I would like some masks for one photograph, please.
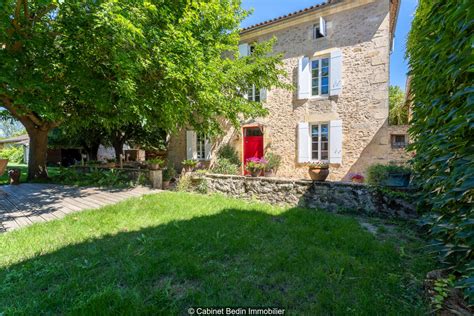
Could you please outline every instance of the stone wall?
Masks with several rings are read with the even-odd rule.
[[[277,176],[301,179],[308,178],[307,167],[297,162],[297,126],[299,122],[327,122],[331,120],[342,120],[343,128],[342,164],[332,164],[329,180],[344,180],[351,171],[364,172],[368,165],[379,162],[388,162],[392,160],[390,148],[385,145],[390,143],[387,120],[388,114],[389,62],[390,39],[389,6],[390,0],[374,0],[341,12],[332,12],[330,8],[314,14],[314,21],[306,22],[265,34],[261,34],[258,30],[248,33],[242,38],[243,42],[265,41],[276,36],[275,53],[282,53],[284,68],[288,74],[283,80],[297,88],[297,73],[298,59],[302,56],[327,56],[331,50],[338,49],[342,50],[342,93],[338,96],[312,98],[305,100],[297,100],[297,90],[269,89],[264,106],[270,110],[268,116],[242,122],[242,125],[263,125],[265,153],[269,151],[281,155],[282,161]],[[169,159],[178,167],[186,155],[185,132],[181,131],[171,138],[169,150]],[[242,130],[230,128],[221,139],[215,139],[213,143],[213,153],[224,143],[231,143],[241,154],[242,150]],[[327,20],[327,37],[312,40],[312,25],[319,20],[319,13]]]
[[[382,217],[405,218],[413,218],[417,216],[414,207],[402,199],[387,196],[362,184],[335,182],[315,182],[308,180],[298,180],[260,177],[254,178],[241,176],[208,174],[202,175],[192,174],[194,188],[203,187],[200,183],[204,183],[210,193],[221,193],[233,197],[247,199],[256,199],[274,204],[281,204],[327,210],[332,212],[345,211]]]

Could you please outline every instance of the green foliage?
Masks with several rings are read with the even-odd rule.
[[[152,164],[157,164],[161,166],[163,166],[165,162],[163,159],[157,158],[153,158],[155,159],[150,159],[146,161],[147,163]]]
[[[408,120],[409,110],[408,104],[406,101],[405,94],[399,86],[389,86],[389,125],[404,125],[408,124]]]
[[[169,181],[174,178],[176,177],[176,171],[173,164],[168,164],[167,169],[166,167],[163,171],[163,180],[165,181]]]
[[[0,157],[7,159],[12,163],[22,163],[24,159],[24,153],[23,146],[8,146],[6,147],[0,151]]]
[[[191,191],[192,182],[191,178],[188,174],[185,174],[181,175],[178,181],[177,188],[176,186],[177,191],[182,192],[186,192]]]
[[[202,194],[207,194],[209,189],[208,186],[208,182],[207,180],[203,178],[204,179],[199,179],[199,181],[195,187],[195,191]]]
[[[367,183],[374,186],[383,186],[386,181],[389,177],[390,174],[410,174],[411,170],[407,167],[403,166],[393,165],[373,164],[367,168]]]
[[[192,159],[186,159],[182,161],[182,165],[186,167],[192,167],[192,168],[196,167],[199,162],[198,160]]]
[[[240,169],[239,165],[232,163],[232,161],[226,158],[218,158],[215,162],[211,170],[213,173],[220,174],[224,174],[235,175],[239,174],[239,169]]]
[[[218,158],[225,159],[232,164],[239,166],[240,166],[241,162],[238,154],[234,147],[229,144],[225,144],[219,149],[218,154],[217,153]]]
[[[436,311],[442,308],[445,300],[447,299],[451,290],[454,285],[455,276],[451,275],[447,278],[437,279],[434,283],[434,290],[435,294],[431,299],[431,303],[434,307]]]
[[[463,281],[458,284],[463,286],[471,304],[474,304],[474,209],[472,205],[474,198],[474,85],[474,67],[472,50],[474,29],[474,8],[471,1],[466,0],[458,1],[420,1],[412,26],[408,42],[408,54],[411,73],[411,87],[413,94],[412,125],[410,133],[414,142],[411,149],[417,153],[413,160],[413,165],[418,181],[424,191],[423,204],[419,207],[427,213],[422,224],[426,224],[433,239],[433,249],[439,256],[440,262],[462,276]]]
[[[76,168],[70,167],[72,168],[60,168],[58,173],[52,177],[51,182],[71,185],[86,186],[115,187],[124,187],[133,186],[140,183],[144,179],[138,179],[137,183],[135,183],[128,178],[127,174],[116,169],[104,170],[94,168],[89,172],[80,172]]]
[[[277,171],[281,163],[281,156],[271,152],[267,152],[265,156],[265,160],[267,161],[267,164],[265,168],[267,170],[272,170]]]

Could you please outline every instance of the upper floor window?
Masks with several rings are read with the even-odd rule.
[[[329,157],[329,124],[325,123],[320,123],[316,124],[311,124],[311,159],[321,161],[328,161]]]
[[[326,22],[321,16],[320,18],[319,23],[314,24],[313,27],[312,38],[315,39],[321,38],[326,36]]]
[[[319,59],[315,59],[311,61],[311,96],[325,96],[329,95],[329,58],[323,58]]]
[[[250,101],[259,102],[261,101],[260,90],[261,89],[256,88],[255,85],[252,85],[247,91],[247,99]]]

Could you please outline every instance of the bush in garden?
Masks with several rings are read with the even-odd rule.
[[[237,151],[229,144],[225,144],[219,149],[218,154],[218,158],[225,159],[226,159],[231,163],[235,165],[240,166],[241,163]]]
[[[426,214],[422,223],[428,226],[433,242],[433,248],[438,255],[441,263],[458,277],[457,286],[463,288],[470,304],[474,304],[474,210],[473,206],[474,194],[474,69],[472,48],[474,29],[473,9],[472,1],[426,1],[420,1],[408,40],[407,53],[409,58],[413,104],[410,133],[414,141],[410,148],[417,153],[413,160],[415,175],[423,191],[423,208]]]
[[[240,170],[239,166],[233,163],[228,159],[224,158],[218,158],[214,164],[214,165],[211,170],[214,173],[221,174],[238,175]]]
[[[22,146],[10,146],[5,148],[0,151],[0,157],[4,158],[9,160],[9,162],[16,163],[23,163],[24,153]]]
[[[384,185],[390,174],[410,174],[411,170],[408,168],[403,166],[393,165],[373,164],[367,168],[367,183],[374,186],[380,186]]]

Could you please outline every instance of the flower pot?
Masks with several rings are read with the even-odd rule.
[[[168,179],[167,181],[163,181],[163,189],[165,190],[169,188],[170,186],[170,182]]]
[[[251,176],[253,177],[257,177],[261,175],[262,170],[253,170],[251,171],[250,172]]]
[[[156,163],[149,163],[148,165],[148,169],[153,170],[160,170],[160,164]]]
[[[315,181],[325,181],[329,174],[329,169],[327,168],[310,168],[309,170],[309,174],[312,180]]]
[[[353,183],[363,183],[364,181],[364,179],[362,178],[353,178],[351,179]]]
[[[184,171],[187,172],[185,173],[192,172],[194,168],[194,166],[185,165],[184,167]]]

